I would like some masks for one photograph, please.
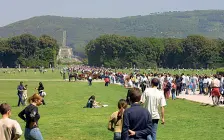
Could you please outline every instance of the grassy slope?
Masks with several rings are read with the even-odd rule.
[[[180,38],[185,37],[190,34],[199,34],[211,37],[213,38],[224,37],[223,30],[224,30],[223,25],[224,18],[223,15],[224,11],[220,10],[204,10],[200,11],[173,12],[168,12],[159,14],[155,14],[144,16],[136,16],[120,18],[103,18],[99,19],[83,18],[76,18],[53,16],[45,16],[35,17],[25,20],[16,22],[7,26],[0,28],[0,37],[9,37],[17,35],[24,33],[30,33],[34,35],[39,36],[43,34],[47,34],[52,36],[57,39],[61,44],[62,40],[62,31],[67,29],[67,44],[71,47],[77,47],[85,45],[89,41],[103,34],[116,34],[128,36],[149,37],[147,36],[162,37],[175,37]]]
[[[111,85],[107,88],[103,86],[103,83],[93,83],[92,87],[87,86],[87,82],[68,83],[70,82],[43,82],[46,89],[47,94],[46,98],[47,106],[41,106],[39,109],[41,116],[39,123],[43,135],[46,140],[72,140],[76,139],[85,140],[89,139],[94,140],[107,140],[112,139],[113,134],[107,131],[107,123],[109,115],[117,109],[117,101],[121,98],[125,98],[127,90],[122,87],[114,85]],[[166,109],[166,126],[159,125],[158,134],[158,140],[209,140],[211,139],[216,140],[220,140],[223,136],[224,127],[223,114],[223,108],[216,108],[208,106],[206,107],[199,104],[181,100],[172,101],[170,100]],[[12,108],[13,114],[12,118],[18,120],[24,130],[25,123],[16,116],[24,107],[15,107],[17,101],[16,88],[19,82],[11,81],[0,81],[1,90],[0,91],[0,102],[7,102],[14,107]],[[86,103],[89,96],[94,95],[96,95],[96,99],[103,104],[108,104],[109,106],[105,108],[93,109],[88,109],[82,108]],[[30,95],[35,92],[34,88],[38,85],[38,82],[25,82],[29,87],[28,94]],[[37,79],[44,79],[43,75]],[[23,76],[23,80],[28,78]]]

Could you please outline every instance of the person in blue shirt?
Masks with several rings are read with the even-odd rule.
[[[23,95],[23,91],[24,89],[23,82],[21,81],[17,88],[17,92],[18,90],[17,94],[19,98],[18,102],[18,106],[17,104],[18,108],[20,106],[20,102],[24,107],[25,103],[23,101],[23,97],[22,99]]]
[[[141,98],[141,93],[139,89],[138,88],[134,88],[130,90],[130,95],[131,107],[125,110],[123,117],[123,122],[121,138],[123,140],[147,140],[147,136],[150,135],[151,135],[152,129],[152,118],[148,110],[142,107],[139,102]]]

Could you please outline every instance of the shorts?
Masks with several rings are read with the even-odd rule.
[[[212,88],[211,94],[213,98],[213,96],[215,96],[220,97],[221,93],[220,95],[220,88]]]

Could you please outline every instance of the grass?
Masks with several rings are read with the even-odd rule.
[[[47,95],[45,99],[47,104],[46,106],[40,106],[39,110],[41,117],[39,121],[39,126],[45,140],[108,140],[113,138],[113,134],[107,130],[107,123],[111,113],[117,110],[117,101],[122,98],[126,97],[127,90],[120,86],[115,85],[111,85],[105,88],[103,83],[93,82],[93,86],[89,87],[86,82],[64,82],[44,81],[43,83],[45,87]],[[198,103],[191,102],[186,100],[174,100],[176,101],[169,100],[165,111],[166,125],[159,125],[158,130],[158,140],[219,140],[223,138],[224,125],[223,114],[223,108],[207,106],[203,106]],[[9,103],[12,107],[12,118],[18,120],[23,130],[24,130],[25,123],[16,116],[24,107],[16,107],[17,103],[17,93],[16,88],[18,84],[18,81],[0,81],[1,88],[0,93],[0,103],[5,102]],[[26,79],[30,77],[30,81],[26,81],[25,84],[28,84],[28,94],[31,95],[35,92],[34,88],[38,86],[38,82],[32,81],[32,78],[45,79],[51,77],[56,78],[57,76],[49,72],[45,75],[41,75],[33,77],[29,72],[27,75],[18,76],[22,79]],[[86,103],[89,96],[95,95],[97,101],[110,106],[104,108],[90,109],[82,108]],[[60,77],[59,73],[55,74]],[[1,73],[0,78],[3,78]]]

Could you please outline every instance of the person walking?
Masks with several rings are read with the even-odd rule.
[[[26,103],[28,95],[27,96],[28,89],[28,85],[26,85],[24,86],[23,95],[23,102],[26,106]]]
[[[135,139],[142,140],[147,140],[147,136],[150,135],[151,135],[152,129],[152,120],[151,115],[148,110],[143,108],[139,103],[139,102],[141,98],[141,94],[140,89],[135,88],[130,90],[130,95],[131,107],[125,110],[124,112],[123,119],[123,123],[121,137],[122,140],[137,140]]]
[[[214,105],[219,105],[219,102],[221,94],[220,89],[221,85],[221,81],[219,80],[217,75],[214,75],[214,78],[216,79],[212,80],[211,85],[212,89],[211,92],[212,100]]]
[[[113,113],[110,117],[108,125],[108,130],[112,131],[113,133],[114,131],[114,140],[121,140],[122,123],[123,121],[123,114],[128,105],[126,101],[124,99],[120,99],[118,103],[118,108],[119,110]]]
[[[171,87],[172,100],[175,100],[176,99],[176,95],[175,97],[176,93],[176,85],[174,80],[172,80]]]
[[[42,82],[39,82],[39,84],[38,88],[35,89],[37,89],[39,94],[42,98],[42,101],[43,105],[46,105],[44,98],[45,94],[44,96],[44,87]]]
[[[18,101],[18,106],[17,104],[18,108],[20,106],[20,102],[23,106],[25,105],[23,101],[23,91],[24,89],[23,82],[21,81],[17,88],[17,92],[18,90],[17,94],[19,98]]]
[[[141,99],[141,103],[142,103],[144,108],[145,108],[149,111],[152,116],[152,135],[150,135],[148,136],[148,140],[156,140],[156,135],[157,131],[158,123],[160,119],[159,108],[161,108],[161,112],[162,120],[161,118],[162,124],[165,124],[165,120],[164,111],[165,111],[164,107],[166,106],[166,101],[163,92],[157,89],[157,87],[159,84],[159,80],[157,78],[153,78],[151,82],[152,86],[152,88],[147,88],[143,94],[142,93]]]
[[[92,86],[92,76],[90,75],[89,74],[88,81],[89,86]]]
[[[19,124],[16,120],[14,120],[10,119],[11,115],[11,108],[9,104],[5,103],[4,103],[0,105],[0,110],[2,117],[0,120],[0,140],[19,140],[20,136],[21,138],[22,132],[21,128]]]
[[[110,80],[108,76],[107,75],[104,79],[105,83],[105,86],[108,86],[110,82]]]
[[[35,94],[29,98],[28,101],[31,103],[27,107],[18,114],[19,117],[26,122],[25,131],[24,137],[25,135],[25,140],[43,140],[43,138],[41,133],[38,127],[38,122],[40,118],[40,115],[38,111],[38,105],[39,107],[42,103],[42,98],[39,94]]]

